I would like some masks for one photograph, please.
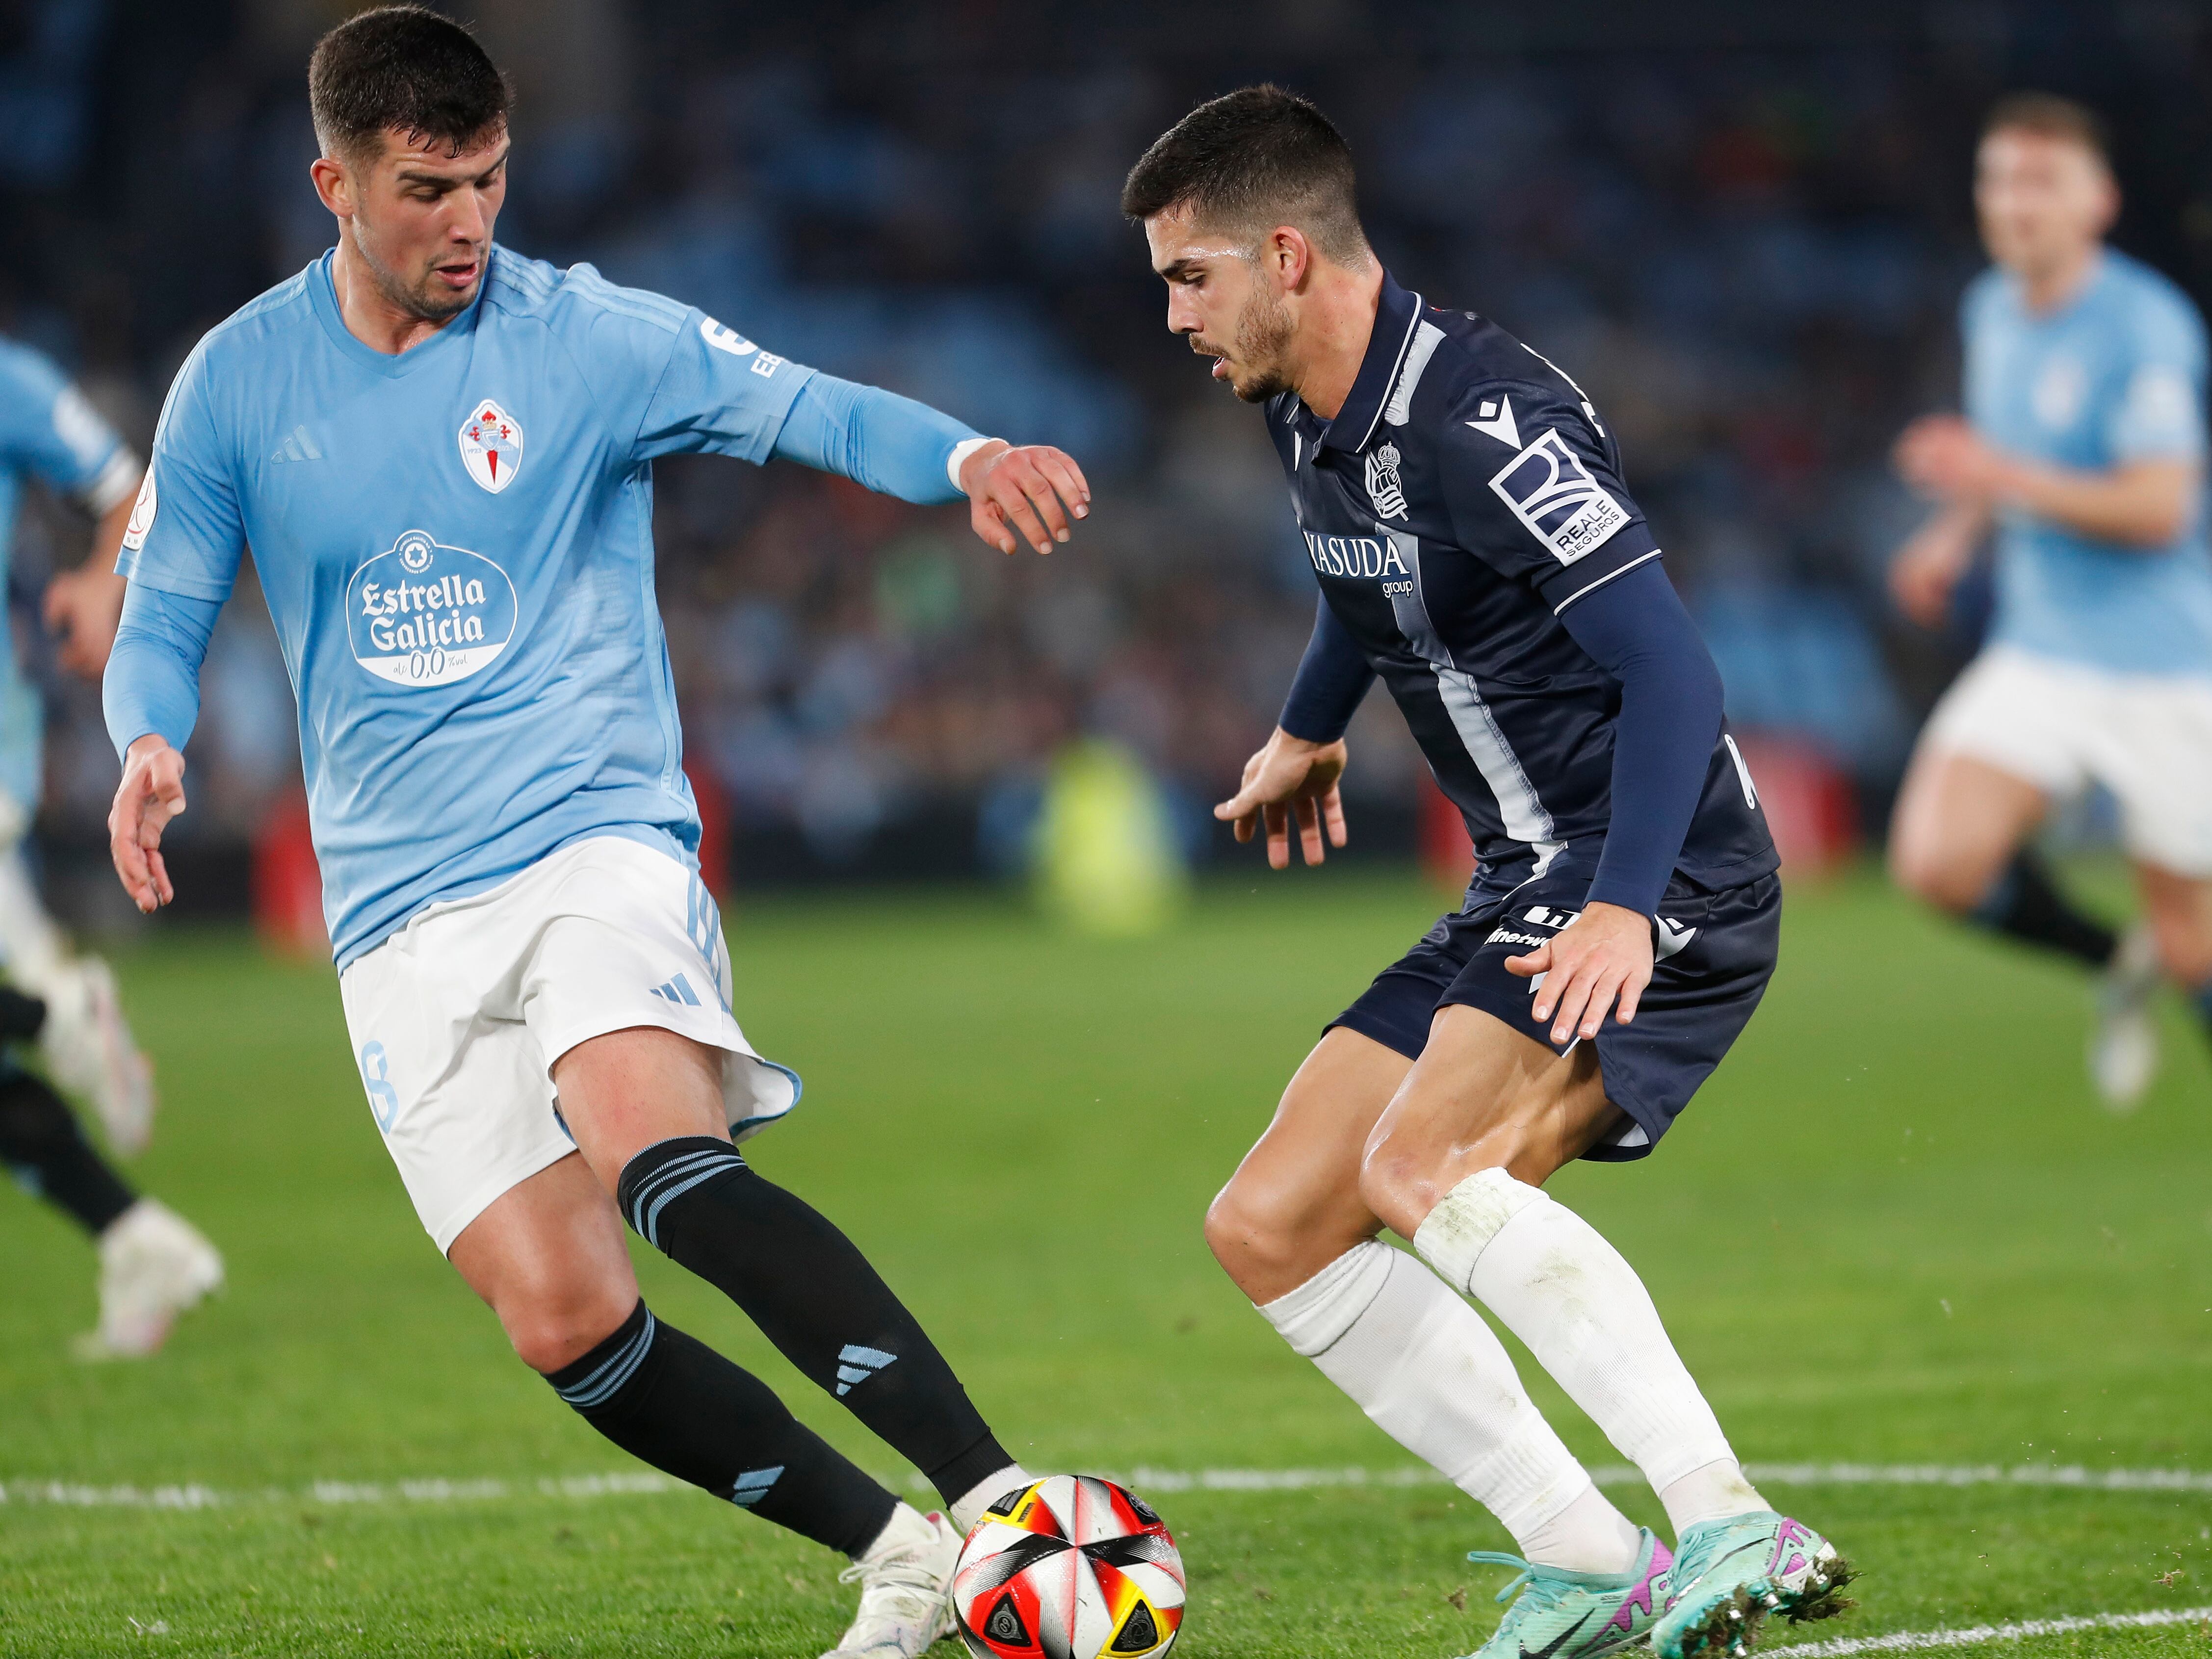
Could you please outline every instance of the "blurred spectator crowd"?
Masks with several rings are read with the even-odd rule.
[[[1892,617],[1878,577],[1917,508],[1888,476],[1887,447],[1907,417],[1955,400],[1957,295],[1977,265],[1966,177],[1978,112],[2007,86],[2035,82],[2090,97],[2115,120],[2130,209],[2119,239],[2201,293],[2212,277],[2207,33],[2188,6],[1879,8],[1818,38],[1614,36],[1483,32],[1504,9],[1296,4],[1260,39],[1229,9],[1069,8],[1060,31],[1012,5],[781,9],[582,0],[489,0],[471,15],[519,82],[518,147],[502,241],[693,301],[788,357],[932,400],[986,431],[1068,447],[1097,487],[1095,518],[1051,558],[1003,557],[969,536],[962,508],[914,509],[789,467],[685,459],[659,469],[659,580],[695,770],[727,797],[743,880],[852,871],[976,869],[1011,856],[1047,756],[1077,732],[1118,738],[1164,781],[1194,846],[1274,713],[1311,619],[1312,585],[1256,416],[1214,386],[1162,328],[1162,296],[1115,205],[1120,177],[1151,138],[1198,98],[1266,76],[1308,91],[1345,127],[1362,161],[1364,212],[1385,263],[1428,297],[1491,314],[1582,380],[1619,432],[1633,487],[1720,661],[1739,726],[1795,734],[1833,757],[1876,810],[1894,781],[1917,714],[1972,634],[1930,641]],[[177,8],[111,0],[0,0],[0,326],[59,356],[143,447],[168,377],[202,330],[327,246],[331,228],[308,187],[304,48],[338,10],[304,0]],[[192,835],[240,842],[297,778],[289,687],[264,617],[249,594],[227,614],[207,671]],[[96,845],[114,770],[92,690],[57,696],[48,840]],[[1363,713],[1348,790],[1385,827],[1408,823],[1419,761],[1377,699]],[[73,556],[83,532],[41,503],[23,524],[12,586],[18,629],[52,560]]]

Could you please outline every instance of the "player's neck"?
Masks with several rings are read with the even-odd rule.
[[[2035,270],[2018,272],[2023,301],[2029,310],[2039,313],[2056,312],[2072,301],[2087,287],[2100,262],[2102,242],[2093,242],[2048,266]]]
[[[434,337],[453,319],[427,319],[393,304],[380,288],[349,231],[342,229],[332,263],[331,281],[340,314],[349,334],[374,351],[396,356]]]
[[[1294,387],[1304,404],[1322,420],[1334,420],[1353,387],[1373,333],[1383,274],[1380,261],[1371,261],[1365,270],[1352,270],[1326,263],[1317,264],[1310,292],[1304,297],[1297,327],[1303,362]]]

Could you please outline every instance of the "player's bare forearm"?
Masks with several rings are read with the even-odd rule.
[[[2201,486],[2202,468],[2189,459],[2145,459],[2097,472],[2069,469],[2019,457],[1992,446],[1960,416],[1929,416],[1914,422],[1899,439],[1894,456],[1899,471],[1910,485],[1948,502],[2021,509],[2092,538],[2123,546],[2160,548],[2167,545],[2187,526]]]
[[[185,758],[158,734],[148,734],[133,741],[125,754],[123,773],[108,819],[112,859],[124,888],[142,913],[149,915],[174,899],[174,890],[159,848],[167,824],[187,808],[182,782]]]
[[[2002,456],[1994,494],[2001,503],[2016,506],[2094,540],[2153,550],[2170,545],[2187,527],[2201,484],[2201,470],[2191,462],[2171,460],[2139,461],[2105,472],[2078,471]]]
[[[1014,447],[995,439],[969,455],[960,470],[960,483],[971,502],[971,525],[979,538],[1009,556],[1018,550],[1018,535],[1041,555],[1048,555],[1054,543],[1066,543],[1070,538],[1069,520],[1087,518],[1091,495],[1086,480],[1073,459],[1049,446]]]
[[[1248,843],[1263,828],[1269,865],[1277,870],[1288,868],[1290,827],[1295,818],[1304,863],[1316,866],[1326,860],[1325,842],[1341,849],[1348,842],[1339,781],[1349,759],[1345,742],[1317,743],[1294,736],[1278,726],[1264,747],[1248,759],[1238,793],[1214,808],[1216,820],[1232,823],[1237,841]]]
[[[1586,1040],[1596,1036],[1609,1009],[1621,1024],[1632,1023],[1643,993],[1651,980],[1655,961],[1651,919],[1631,909],[1600,902],[1586,905],[1573,921],[1533,952],[1507,960],[1507,971],[1522,977],[1546,976],[1534,993],[1531,1012],[1535,1020],[1553,1019],[1552,1042],[1562,1044],[1575,1036]]]
[[[76,569],[58,572],[49,580],[41,608],[47,629],[58,642],[57,656],[64,669],[94,680],[104,670],[112,646],[128,584],[113,568],[134,504],[135,491],[104,514],[96,523],[89,555]]]

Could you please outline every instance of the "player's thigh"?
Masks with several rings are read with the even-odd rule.
[[[619,1217],[612,1201],[580,1157],[571,1154],[507,1189],[465,1227],[447,1253],[455,1268],[496,1314],[520,1357],[541,1372],[556,1370],[587,1353],[627,1318],[640,1297]]]
[[[1366,1138],[1413,1062],[1394,1049],[1358,1032],[1340,1025],[1327,1031],[1286,1087],[1272,1121],[1208,1210],[1207,1242],[1233,1279],[1256,1303],[1268,1302],[1297,1286],[1381,1226],[1358,1194],[1358,1170]]]
[[[1929,902],[1954,910],[1968,910],[1981,901],[2049,809],[2050,797],[2039,784],[1981,757],[1944,747],[1939,733],[1924,737],[1912,758],[1893,816],[1889,854],[1892,872],[1900,885]]]
[[[1427,1044],[1379,1118],[1364,1149],[1360,1191],[1367,1207],[1407,1239],[1437,1201],[1464,1178],[1484,1169],[1503,1168],[1519,1180],[1535,1186],[1623,1126],[1626,1115],[1607,1099],[1595,1044],[1579,1042],[1562,1054],[1479,1007],[1451,1003],[1437,1010]]]

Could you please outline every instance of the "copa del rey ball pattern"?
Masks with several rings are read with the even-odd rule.
[[[956,1570],[951,1593],[961,1633],[976,1659],[1135,1659],[1165,1655],[1178,1633],[1185,1600],[1185,1574],[1180,1556],[1164,1522],[1144,1501],[1106,1479],[1053,1476],[1000,1498],[969,1534]]]

